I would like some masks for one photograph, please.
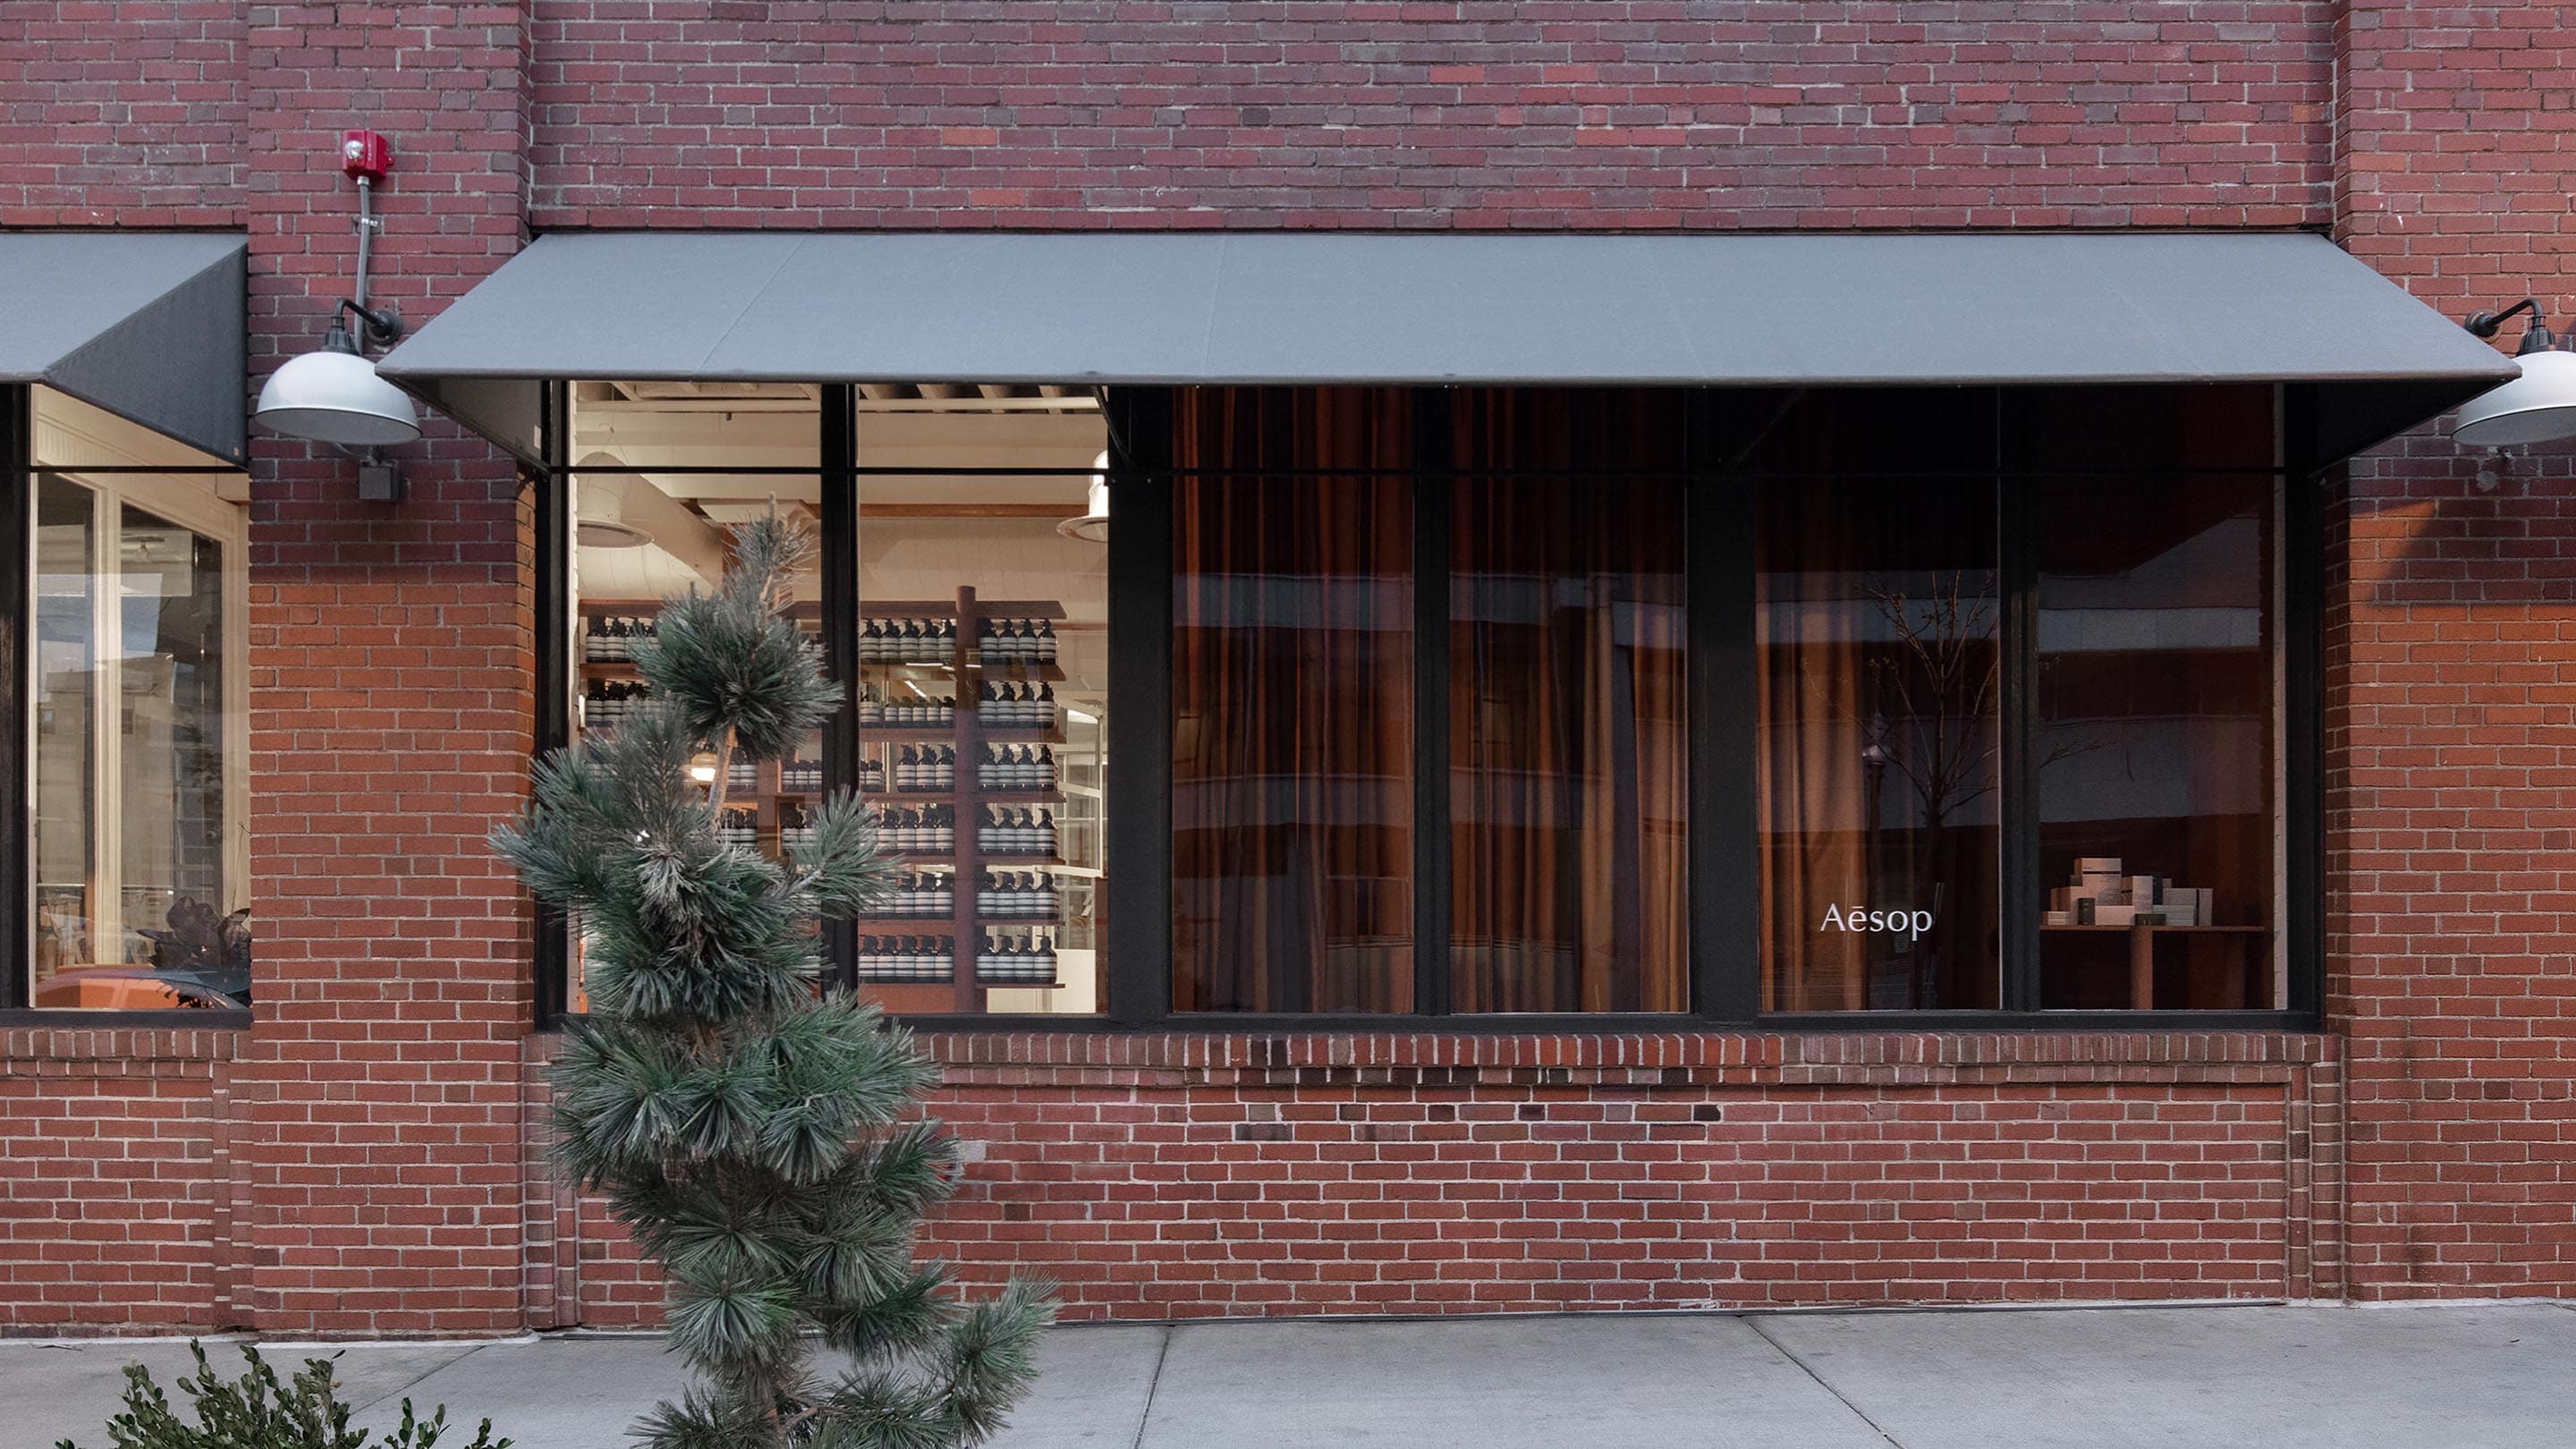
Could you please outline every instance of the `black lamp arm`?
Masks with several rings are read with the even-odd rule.
[[[354,314],[359,319],[361,331],[366,339],[380,347],[393,345],[404,333],[404,324],[397,309],[390,304],[376,309],[369,309],[351,299],[343,298],[338,306],[340,311]]]
[[[2503,323],[2518,314],[2527,312],[2532,321],[2518,349],[2519,355],[2549,350],[2556,345],[2556,339],[2546,325],[2540,304],[2533,298],[2527,298],[2499,312],[2477,311],[2464,320],[2463,326],[2476,337],[2491,339],[2496,335]]]

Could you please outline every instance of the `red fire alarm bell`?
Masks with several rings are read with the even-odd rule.
[[[348,130],[343,133],[340,152],[343,171],[346,175],[373,183],[382,181],[391,165],[390,144],[379,134],[364,130]]]

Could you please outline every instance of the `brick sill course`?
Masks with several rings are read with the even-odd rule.
[[[2298,1070],[2336,1063],[2341,1044],[2329,1034],[2284,1032],[1652,1033],[1606,1035],[1389,1033],[1033,1032],[922,1032],[920,1040],[956,1087],[1180,1087],[1212,1083],[1305,1088],[1495,1087],[1666,1090],[1729,1086],[1805,1086],[2094,1081],[2279,1082]],[[533,1064],[552,1060],[563,1037],[556,1031],[527,1036],[522,1056]]]

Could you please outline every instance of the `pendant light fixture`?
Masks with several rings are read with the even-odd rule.
[[[1109,492],[1106,470],[1109,466],[1110,454],[1103,450],[1093,461],[1094,470],[1087,489],[1085,514],[1064,520],[1057,525],[1057,531],[1064,537],[1093,542],[1105,542],[1108,536]]]
[[[262,426],[288,436],[368,450],[408,442],[421,435],[417,409],[410,397],[380,377],[363,349],[389,346],[403,334],[403,322],[394,306],[367,306],[368,278],[372,239],[382,223],[371,210],[371,191],[390,166],[390,146],[374,132],[345,132],[341,150],[342,170],[358,185],[357,262],[354,295],[337,304],[318,350],[289,359],[263,385],[254,416]],[[386,486],[399,490],[388,464],[370,457],[367,493]]]
[[[2526,311],[2531,319],[2515,355],[2522,375],[2462,404],[2451,434],[2458,442],[2493,447],[2576,439],[2576,353],[2561,349],[2559,340],[2546,326],[2537,299],[2526,299],[2503,311],[2474,313],[2463,324],[2474,336],[2493,338],[2507,319]]]

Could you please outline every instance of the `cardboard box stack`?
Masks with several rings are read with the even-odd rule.
[[[2124,873],[2122,859],[2115,857],[2081,857],[2076,860],[2069,884],[2051,889],[2043,926],[2097,925],[2110,926],[2150,925],[2189,926],[2214,924],[2212,888],[2181,886],[2160,875]]]

